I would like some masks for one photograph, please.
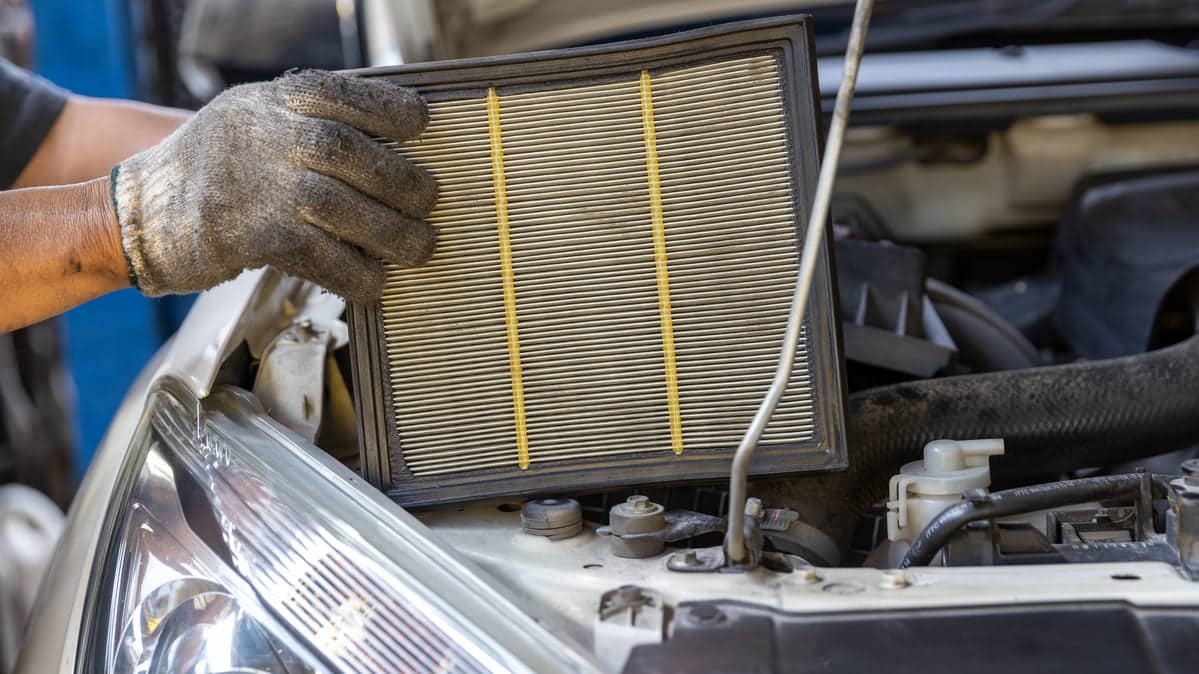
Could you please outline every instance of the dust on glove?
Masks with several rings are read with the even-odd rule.
[[[384,280],[384,260],[406,267],[421,264],[432,254],[436,238],[433,227],[423,220],[436,204],[437,187],[431,175],[371,136],[403,142],[422,133],[429,118],[424,101],[416,92],[379,79],[353,77],[322,71],[304,71],[272,81],[238,86],[223,92],[161,143],[115,166],[111,175],[113,199],[133,282],[146,295],[202,291],[236,276],[245,269],[268,265],[314,282],[355,302],[368,303],[378,299]]]

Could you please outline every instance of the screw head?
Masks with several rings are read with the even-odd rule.
[[[883,571],[880,581],[880,586],[884,589],[902,589],[909,586],[910,582],[906,575],[903,571],[896,569]]]
[[[724,558],[718,549],[710,548],[701,550],[693,549],[676,551],[667,558],[666,568],[671,571],[680,572],[713,572],[719,570]]]
[[[822,580],[816,568],[812,566],[803,566],[795,569],[796,578],[802,582],[808,584],[812,584],[820,582]]]
[[[649,506],[649,500],[647,496],[643,495],[634,495],[627,498],[626,502],[632,505],[635,510],[646,510]]]

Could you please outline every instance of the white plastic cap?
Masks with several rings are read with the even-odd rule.
[[[962,493],[968,489],[989,487],[990,482],[989,458],[1004,453],[1004,439],[953,440],[939,439],[928,443],[924,448],[923,460],[907,463],[890,479],[888,507],[888,539],[893,540],[911,540],[936,515],[959,500]]]
[[[989,456],[1002,455],[1005,449],[1004,439],[986,439],[961,441],[943,439],[930,442],[923,449],[923,469],[927,475],[940,475],[962,470],[969,467],[989,467]]]

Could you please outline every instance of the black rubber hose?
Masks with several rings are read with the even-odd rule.
[[[919,458],[924,445],[934,439],[1004,438],[1006,453],[991,462],[996,476],[1028,479],[1147,457],[1199,444],[1199,336],[1176,345],[1144,354],[1108,360],[909,382],[863,391],[850,396],[847,419],[849,441],[851,500],[860,513],[886,495],[887,482],[903,463]]]
[[[973,372],[988,372],[1037,367],[1043,363],[1035,347],[1022,333],[977,298],[942,282],[929,278],[925,286],[926,294],[957,346],[959,364],[967,364]]]
[[[1022,487],[991,493],[986,501],[963,501],[943,511],[926,526],[912,543],[899,568],[928,565],[955,533],[970,522],[1020,514],[1081,503],[1118,498],[1137,493],[1141,484],[1142,474],[1127,474],[1078,479]],[[1155,496],[1164,495],[1169,477],[1154,475],[1152,479]]]

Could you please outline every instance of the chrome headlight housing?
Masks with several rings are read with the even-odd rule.
[[[371,489],[340,464],[271,421],[248,393],[224,388],[202,402],[168,379],[150,397],[117,481],[101,535],[80,636],[79,672],[435,672],[591,670],[591,663],[518,610],[489,583],[446,551],[419,522]]]

